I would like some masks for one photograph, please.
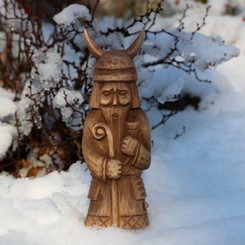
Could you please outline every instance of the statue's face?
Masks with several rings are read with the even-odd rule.
[[[128,84],[126,83],[122,83],[116,82],[114,83],[105,83],[102,88],[100,94],[100,104],[104,106],[126,106],[130,104],[131,98],[130,89]]]

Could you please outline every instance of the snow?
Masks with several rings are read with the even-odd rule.
[[[5,89],[0,87],[0,97],[4,97],[12,99],[14,99],[15,96],[14,93],[9,90]]]
[[[33,55],[33,59],[36,64],[37,64],[37,68],[38,76],[41,82],[42,82],[42,86],[46,89],[48,89],[54,86],[56,82],[58,82],[61,76],[61,71],[62,59],[59,54],[54,51],[50,50],[44,54],[39,51],[38,51]],[[38,60],[39,56],[43,58],[43,60]]]
[[[148,195],[150,227],[141,231],[131,231],[112,228],[107,229],[87,228],[83,224],[88,206],[87,193],[90,181],[89,173],[85,170],[85,166],[78,163],[73,164],[68,172],[55,172],[43,177],[32,179],[15,179],[4,174],[0,175],[1,188],[0,193],[0,243],[5,244],[86,244],[148,244],[187,245],[191,244],[204,245],[214,244],[219,245],[243,245],[245,240],[244,226],[245,222],[245,210],[244,206],[245,198],[245,171],[243,150],[245,146],[245,132],[244,128],[245,116],[245,107],[243,101],[245,90],[243,81],[244,73],[242,69],[244,62],[244,57],[239,57],[230,62],[223,65],[218,69],[219,74],[214,82],[220,88],[216,94],[206,95],[201,105],[201,111],[195,111],[191,108],[176,115],[164,126],[153,131],[154,145],[152,155],[152,167],[144,173],[144,178]],[[174,139],[176,134],[181,132],[182,125],[186,126],[186,131],[181,137]],[[229,74],[234,74],[237,68],[240,73],[241,77],[236,76],[235,83]],[[242,90],[237,89],[243,86]]]
[[[244,66],[245,60],[245,37],[240,17],[217,16],[215,10],[202,32],[215,36],[221,33],[222,38],[236,44],[241,49],[241,56],[223,64],[215,70],[205,71],[205,76],[212,80],[212,84],[198,83],[181,72],[175,75],[176,69],[170,68],[167,73],[165,69],[158,69],[154,74],[151,87],[144,84],[142,95],[146,97],[156,92],[161,99],[163,89],[166,95],[174,96],[174,91],[181,90],[184,82],[185,90],[201,96],[202,100],[198,112],[190,107],[174,116],[164,125],[152,131],[153,146],[151,168],[144,173],[144,179],[148,195],[150,226],[143,230],[136,231],[113,228],[104,229],[84,227],[84,222],[88,206],[87,194],[90,181],[90,176],[84,165],[78,162],[73,164],[67,172],[54,172],[42,177],[31,179],[16,179],[1,172],[0,179],[0,244],[36,245],[55,244],[59,245],[72,244],[111,244],[116,245],[125,244],[188,245],[192,244],[199,245],[245,245],[245,239],[245,167],[244,163],[245,133],[245,106],[244,102],[245,90],[244,78],[245,74]],[[11,142],[10,137],[12,130],[8,124],[0,123],[0,156]],[[160,115],[159,111],[154,108],[148,112],[152,126]],[[60,107],[64,107],[63,91],[59,91],[55,100]],[[184,55],[176,56],[179,63],[187,54],[194,58],[197,52],[191,49]],[[229,32],[225,27],[230,25],[239,27],[236,31]],[[201,51],[207,60],[212,53],[205,53],[205,46]],[[234,54],[238,51],[230,46],[226,46]],[[161,83],[161,87],[157,86],[159,79],[166,82]],[[227,50],[222,48],[221,53]],[[181,76],[183,80],[176,79]]]
[[[56,14],[53,18],[54,20],[57,24],[67,26],[71,24],[77,19],[90,20],[91,18],[88,8],[86,6],[78,4],[72,4],[67,7],[63,9],[60,13]]]
[[[208,1],[209,3],[212,7],[211,11],[212,11],[213,14],[223,14],[225,11],[225,7],[226,5],[235,6],[238,8],[242,8],[241,11],[243,10],[244,13],[244,1],[242,0],[217,0],[219,1],[215,0],[210,0]]]
[[[68,89],[64,88],[61,88],[58,92],[54,98],[54,103],[56,107],[56,108],[60,109],[60,111],[62,115],[62,120],[68,125],[71,123],[72,117],[71,117],[74,112],[79,109],[79,108],[81,104],[84,100],[82,95],[80,92],[76,91],[72,91]]]
[[[31,121],[30,122],[31,117],[30,108],[33,102],[29,99],[23,96],[21,100],[18,102],[17,103],[17,108],[19,121],[21,122],[20,129],[21,132],[26,136],[30,134],[31,130],[33,125]]]
[[[5,155],[8,149],[11,145],[14,137],[15,135],[15,129],[16,128],[11,125],[9,125],[9,121],[10,121],[12,116],[15,114],[16,110],[17,109],[15,104],[13,101],[13,93],[5,89],[1,88],[0,89],[0,137],[1,135],[0,142],[0,159],[2,159]]]
[[[180,78],[178,80],[174,81],[171,83],[164,89],[163,90],[161,95],[158,99],[159,102],[163,104],[164,103],[170,101],[176,100],[183,89],[184,85],[184,80]]]
[[[52,54],[52,56],[50,55],[48,55],[48,59],[46,63],[44,64],[40,64],[39,67],[40,76],[45,80],[49,80],[56,79],[60,76],[60,69],[59,65],[61,65],[60,56],[57,54]],[[53,64],[57,64],[57,68],[56,66],[54,70]]]
[[[0,144],[0,159],[2,159],[5,155],[9,147],[11,146],[15,131],[15,128],[12,126],[5,123],[1,123],[0,121],[0,137],[1,135]]]
[[[13,101],[12,100],[8,98],[0,97],[0,106],[1,104],[0,111],[0,118],[7,117],[5,116],[13,115],[15,113],[16,109],[16,107]]]
[[[213,81],[208,73],[212,73],[212,68],[238,56],[240,52],[239,49],[228,43],[226,43],[219,37],[210,37],[210,34],[206,32],[206,35],[199,33],[192,34],[193,30],[185,30],[181,32],[173,28],[172,32],[179,40],[175,46],[175,38],[165,33],[162,33],[157,35],[149,34],[147,42],[143,46],[143,51],[147,54],[143,56],[143,62],[136,64],[139,66],[151,63],[162,59],[162,57],[166,57],[164,66],[160,64],[154,67],[153,76],[151,79],[144,74],[150,71],[146,68],[144,73],[140,68],[139,79],[143,81],[140,90],[143,98],[149,98],[153,97],[158,99],[160,103],[167,101],[172,101],[180,96],[183,91],[191,93],[193,88],[199,87],[196,76],[189,70],[196,69],[198,78],[202,80]],[[176,51],[169,55],[170,49],[176,49]],[[193,19],[188,19],[187,23],[189,24],[189,20],[193,22]],[[161,21],[165,22],[165,19],[158,20]],[[167,62],[173,65],[166,65]]]
[[[87,193],[90,180],[89,173],[85,170],[85,166],[78,163],[73,164],[68,172],[54,172],[44,177],[32,179],[15,179],[4,174],[0,175],[0,215],[2,223],[0,221],[0,243],[5,244],[94,244],[139,244],[192,244],[205,245],[209,244],[226,245],[233,243],[237,245],[244,243],[245,239],[244,227],[245,221],[244,203],[245,199],[245,169],[242,151],[245,146],[243,125],[245,120],[245,106],[237,103],[243,94],[222,85],[223,92],[216,97],[215,104],[208,109],[202,109],[201,113],[190,109],[172,118],[166,126],[153,131],[154,145],[152,155],[152,166],[144,175],[148,196],[150,223],[150,227],[142,231],[131,231],[112,228],[107,229],[87,228],[83,225],[88,206]],[[186,125],[187,131],[180,137],[174,140],[174,135],[181,125]],[[226,95],[230,98],[236,97],[232,106],[229,101],[225,101]]]
[[[14,114],[16,110],[16,106],[14,102],[10,99],[6,97],[0,97],[0,106],[1,104],[0,111],[0,119],[1,119],[10,115],[13,115]]]
[[[58,92],[54,99],[55,104],[59,107],[64,107],[68,104],[74,104],[79,103],[79,104],[83,102],[84,101],[81,93],[77,91],[72,91],[68,89],[64,88],[61,88]]]
[[[221,38],[212,39],[199,33],[197,33],[197,35],[196,33],[191,41],[189,37],[187,34],[185,37],[182,37],[183,39],[182,43],[179,45],[182,52],[183,57],[187,60],[193,60],[193,56],[196,57],[201,57],[196,62],[197,67],[203,70],[207,68],[210,64],[214,66],[228,60],[232,57],[235,57],[239,55],[239,49],[231,45],[225,45]]]

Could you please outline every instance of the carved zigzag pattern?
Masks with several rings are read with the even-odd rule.
[[[148,226],[149,224],[148,216],[146,215],[139,215],[137,216],[126,216],[122,217],[122,226],[120,227],[125,228],[134,228],[132,229],[142,228]]]
[[[85,224],[87,226],[94,226],[107,227],[111,225],[110,218],[111,217],[96,216],[88,215],[86,219]]]

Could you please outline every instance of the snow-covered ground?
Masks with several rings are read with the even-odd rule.
[[[218,17],[212,14],[204,30],[205,34],[221,33],[222,37],[232,42],[242,50],[240,56],[222,65],[215,71],[210,73],[213,84],[202,85],[204,89],[208,88],[203,97],[199,111],[189,108],[173,117],[165,125],[158,128],[152,132],[154,143],[151,168],[143,174],[148,194],[150,225],[147,229],[135,231],[112,228],[106,229],[86,228],[83,223],[87,212],[88,204],[87,193],[90,182],[90,176],[84,165],[77,163],[73,164],[68,172],[55,172],[43,177],[32,179],[15,179],[4,174],[0,174],[0,244],[28,245],[65,244],[98,244],[115,245],[126,244],[187,245],[245,245],[245,239],[245,104],[244,100],[245,92],[245,39],[244,32],[245,24],[240,17]],[[225,32],[224,30],[229,27],[229,22],[238,27],[237,32]],[[184,126],[186,131],[179,137],[174,137],[182,132]],[[154,119],[152,114],[151,119],[153,124]]]

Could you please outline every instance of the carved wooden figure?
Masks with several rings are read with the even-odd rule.
[[[149,223],[146,207],[145,199],[146,195],[144,184],[141,176],[142,172],[150,166],[151,156],[150,152],[151,146],[150,129],[146,115],[140,107],[140,99],[136,85],[137,75],[133,59],[136,55],[141,45],[143,38],[143,31],[137,38],[131,46],[126,50],[114,50],[104,51],[97,46],[90,36],[86,29],[84,32],[84,38],[91,53],[96,59],[93,77],[94,83],[90,100],[90,106],[91,110],[85,121],[82,147],[85,160],[92,176],[91,184],[88,196],[90,200],[90,204],[85,223],[88,226],[103,226],[101,227],[115,226],[123,228],[141,228],[146,227]]]

